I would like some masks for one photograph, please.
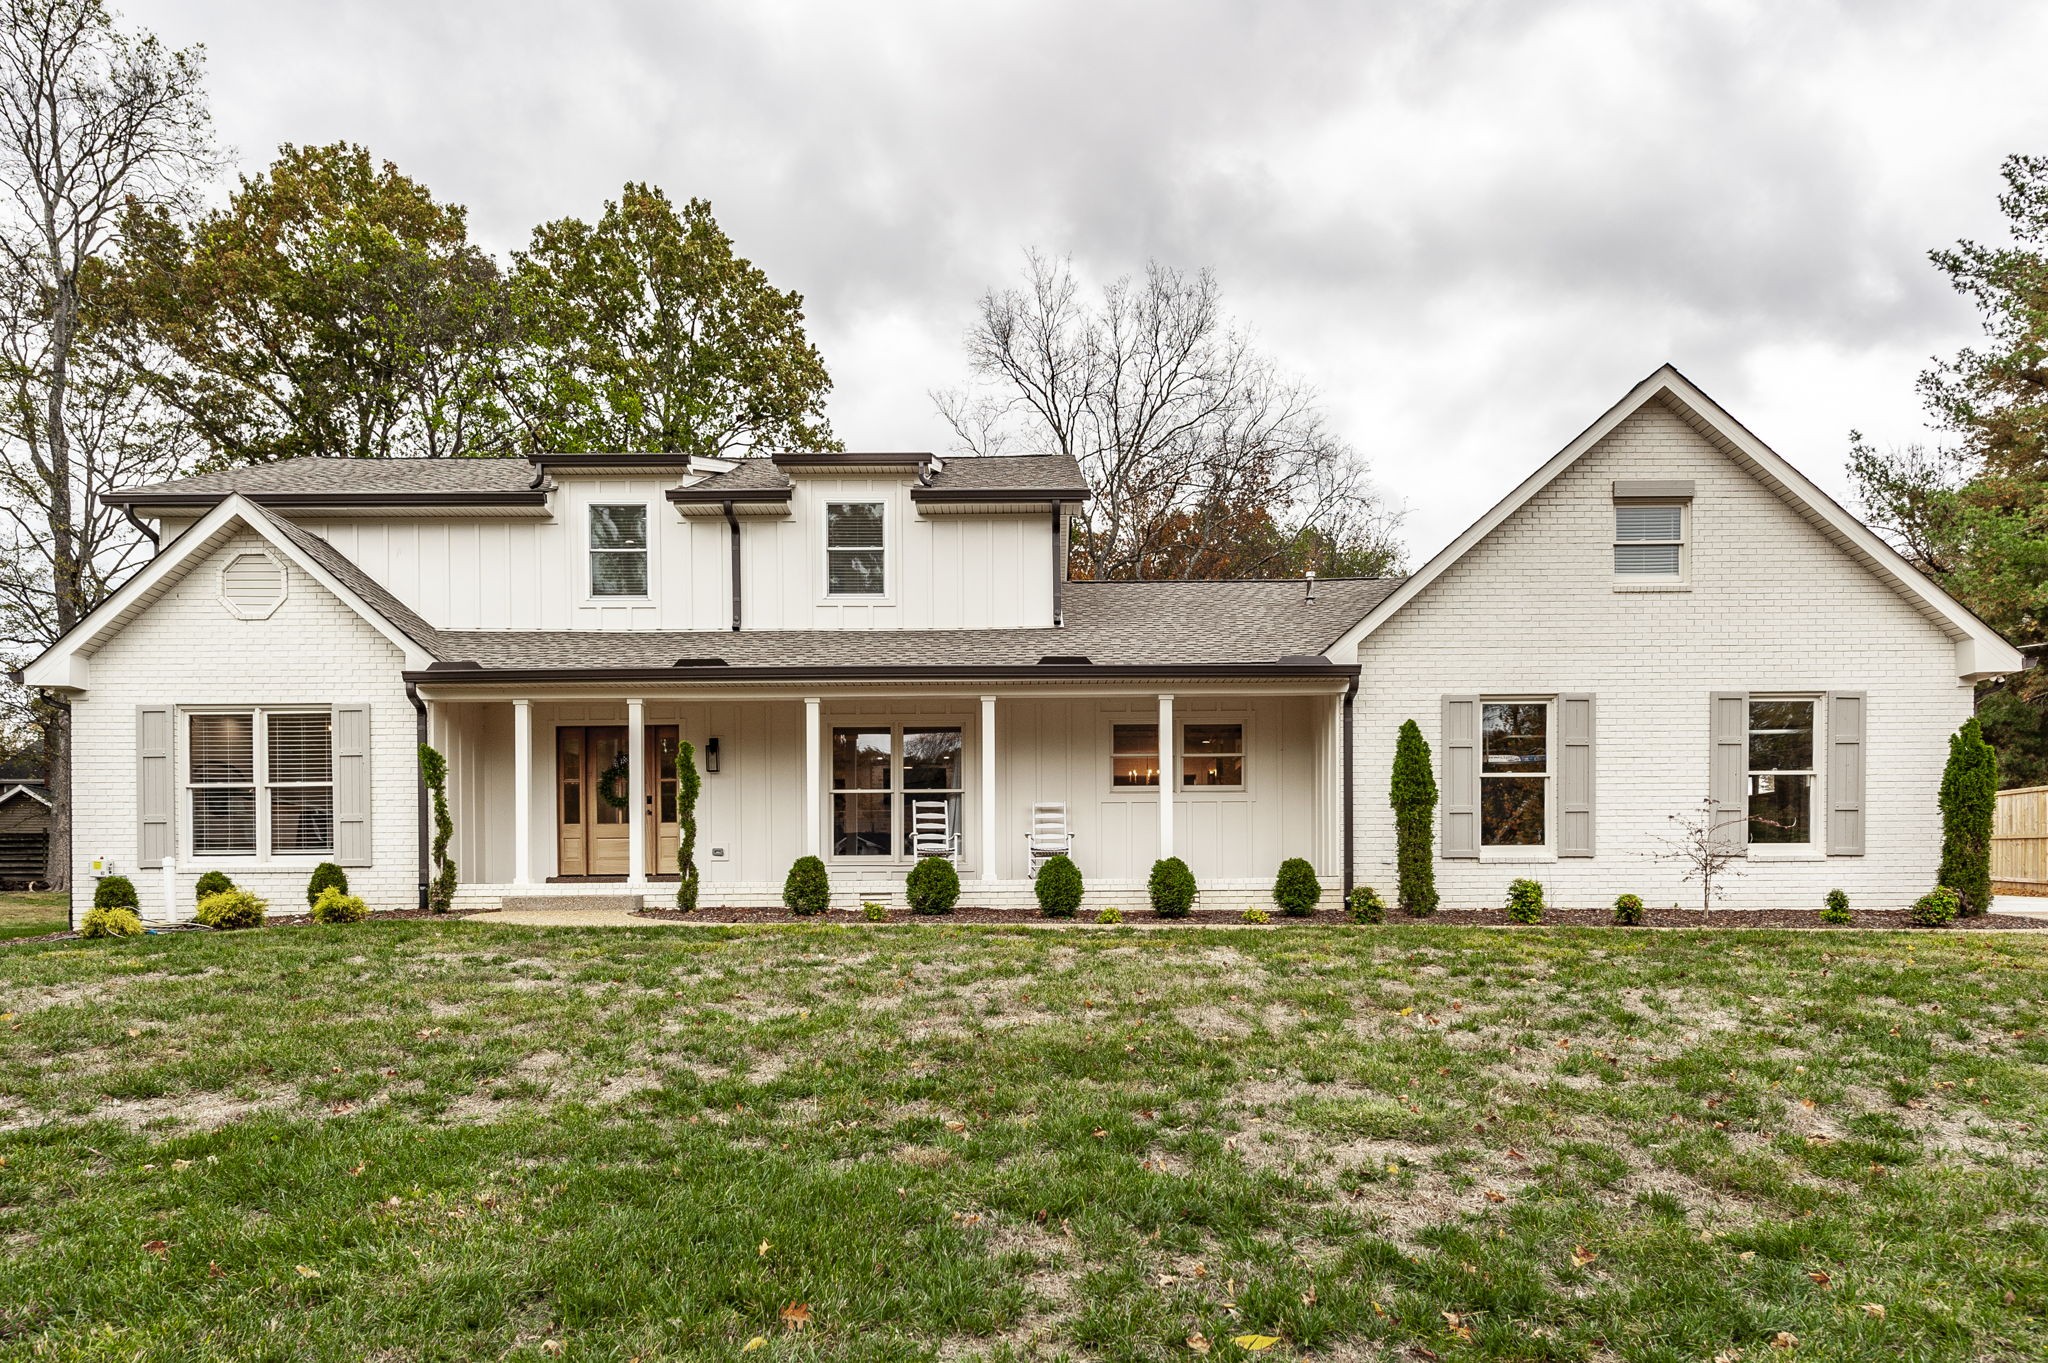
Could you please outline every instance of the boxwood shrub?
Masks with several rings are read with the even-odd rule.
[[[1824,905],[1819,914],[1820,922],[1832,925],[1850,925],[1853,921],[1849,898],[1843,890],[1837,888],[1829,891],[1825,898]]]
[[[1505,907],[1506,915],[1511,922],[1523,925],[1533,925],[1541,922],[1544,909],[1543,885],[1533,879],[1519,878],[1510,883]]]
[[[135,886],[129,878],[119,875],[109,875],[99,879],[95,888],[93,908],[124,908],[133,910],[139,908],[139,900]]]
[[[1909,920],[1916,926],[1935,928],[1945,927],[1954,922],[1962,907],[1962,896],[1951,888],[1942,885],[1916,901],[1909,911]]]
[[[237,889],[209,896],[199,901],[195,911],[195,920],[205,926],[219,930],[239,930],[263,927],[268,903],[250,892]]]
[[[1155,861],[1148,878],[1148,890],[1152,910],[1161,918],[1183,918],[1188,917],[1198,889],[1194,875],[1184,861],[1177,857],[1169,857]]]
[[[312,872],[307,888],[307,898],[309,905],[316,905],[324,891],[330,888],[338,889],[344,896],[348,893],[349,885],[345,871],[337,864],[330,862],[321,862]]]
[[[209,870],[199,876],[195,884],[195,899],[201,899],[235,889],[235,885],[227,874],[218,870]]]
[[[1065,854],[1057,854],[1042,864],[1034,881],[1034,892],[1042,915],[1051,918],[1071,918],[1075,916],[1085,893],[1084,878],[1075,863]]]
[[[1347,909],[1351,921],[1358,924],[1380,924],[1384,922],[1386,907],[1378,892],[1372,886],[1358,886],[1352,891]]]
[[[1285,915],[1292,917],[1305,917],[1312,914],[1322,892],[1320,881],[1310,863],[1303,858],[1290,858],[1283,861],[1277,874],[1273,892],[1274,901]]]
[[[803,856],[794,862],[786,878],[783,893],[783,902],[792,913],[802,916],[813,916],[825,913],[829,908],[831,891],[828,873],[822,860],[815,856]]]
[[[922,858],[909,872],[906,882],[906,895],[912,912],[921,915],[942,915],[951,913],[960,894],[960,883],[956,868],[950,860],[936,855]]]
[[[1622,926],[1641,926],[1644,921],[1644,903],[1638,895],[1624,893],[1615,900],[1613,911],[1613,923]]]

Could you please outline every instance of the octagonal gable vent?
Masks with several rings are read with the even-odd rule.
[[[282,564],[268,552],[254,551],[237,554],[223,567],[221,578],[221,601],[231,615],[247,620],[264,619],[274,613],[286,598],[286,574]]]

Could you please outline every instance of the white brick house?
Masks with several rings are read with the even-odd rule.
[[[611,886],[659,904],[673,892],[676,745],[687,739],[705,772],[698,814],[705,903],[773,903],[794,857],[824,857],[840,903],[896,896],[916,853],[942,846],[961,868],[966,904],[1029,905],[1028,827],[1053,805],[1097,902],[1138,906],[1154,858],[1177,853],[1197,872],[1207,909],[1263,902],[1282,858],[1308,858],[1333,893],[1368,882],[1392,898],[1394,847],[1387,789],[1396,730],[1413,718],[1432,747],[1438,782],[1437,877],[1446,907],[1495,906],[1511,878],[1535,877],[1561,905],[1697,902],[1658,848],[1679,815],[1712,798],[1747,855],[1724,903],[1808,907],[1837,885],[1866,907],[1901,906],[1929,887],[1938,855],[1937,789],[1948,736],[1970,714],[1973,682],[2023,667],[2021,656],[1668,366],[1652,375],[1433,560],[1405,580],[1115,584],[1066,581],[1064,523],[1089,490],[1066,459],[792,454],[732,462],[640,454],[453,461],[288,461],[131,490],[112,498],[159,531],[158,556],[22,675],[74,706],[76,912],[89,902],[95,869],[132,875],[152,916],[189,914],[193,879],[215,867],[293,912],[313,864],[333,858],[378,907],[410,906],[423,891],[425,806],[415,746],[427,739],[447,755],[465,906]]]

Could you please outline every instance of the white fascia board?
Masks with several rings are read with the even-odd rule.
[[[1349,659],[1363,640],[1614,429],[1650,401],[1667,395],[1689,410],[1760,472],[1778,483],[1798,507],[1823,522],[1899,588],[1932,610],[1957,644],[1958,679],[1974,681],[2025,669],[2024,656],[1947,592],[1910,564],[1893,548],[1668,363],[1647,377],[1556,455],[1539,468],[1408,579],[1330,648],[1332,658]]]
[[[90,652],[92,644],[115,629],[123,616],[149,594],[185,572],[187,564],[230,524],[239,522],[342,601],[402,651],[407,669],[425,668],[433,659],[421,648],[279,532],[269,516],[239,494],[230,494],[153,558],[79,624],[22,669],[22,681],[28,686],[81,692],[90,685]]]
[[[16,785],[0,793],[0,806],[10,802],[18,796],[25,796],[41,804],[46,808],[54,808],[52,801],[35,789],[25,785]]]

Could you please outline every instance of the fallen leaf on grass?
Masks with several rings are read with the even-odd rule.
[[[167,1258],[168,1246],[166,1241],[158,1239],[145,1242],[142,1247],[144,1251],[153,1254],[160,1258]]]
[[[1781,1350],[1789,1350],[1795,1347],[1798,1343],[1797,1337],[1789,1332],[1779,1330],[1770,1341],[1772,1347]]]
[[[1886,1309],[1883,1305],[1876,1303],[1863,1303],[1860,1308],[1865,1315],[1876,1320],[1885,1320],[1887,1315]]]
[[[296,1273],[303,1278],[310,1279],[318,1278],[321,1276],[318,1271],[302,1264],[294,1266]]]
[[[947,1131],[955,1134],[963,1132],[967,1129],[965,1121],[949,1121],[944,1124]]]
[[[1831,1289],[1832,1283],[1831,1277],[1826,1271],[1811,1271],[1806,1275],[1809,1279],[1824,1290]]]
[[[785,1328],[789,1330],[800,1330],[811,1322],[811,1311],[806,1303],[793,1303],[781,1309],[779,1314]]]
[[[1485,1199],[1490,1203],[1504,1203],[1507,1199],[1507,1195],[1496,1190],[1488,1189],[1483,1191]]]
[[[208,1277],[214,1279],[224,1279],[227,1275],[215,1261],[209,1261],[208,1270]]]
[[[1576,1267],[1584,1267],[1594,1262],[1599,1257],[1597,1252],[1589,1250],[1583,1246],[1578,1246],[1573,1250],[1572,1261]]]
[[[1211,1351],[1211,1345],[1199,1331],[1186,1336],[1186,1345],[1193,1352],[1199,1355],[1208,1355]]]
[[[1278,1337],[1254,1334],[1248,1334],[1233,1337],[1232,1343],[1247,1351],[1256,1352],[1267,1350],[1282,1342]]]
[[[550,1357],[561,1357],[565,1351],[565,1346],[563,1342],[555,1339],[547,1339],[542,1341],[540,1346],[542,1353]]]
[[[757,1251],[757,1257],[766,1257],[770,1251],[772,1247],[771,1243],[764,1239],[760,1244]]]
[[[749,1339],[741,1348],[740,1353],[751,1352],[764,1347],[767,1342],[765,1337],[757,1335]]]

